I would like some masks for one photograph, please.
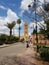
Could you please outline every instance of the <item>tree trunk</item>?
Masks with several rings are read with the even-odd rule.
[[[12,30],[10,28],[10,38],[12,35]]]
[[[20,23],[19,25],[19,41],[20,39]]]

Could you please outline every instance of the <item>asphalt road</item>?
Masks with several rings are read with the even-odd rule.
[[[0,61],[3,57],[13,55],[17,55],[23,53],[26,49],[26,44],[19,43],[16,45],[14,45],[7,47],[0,49]]]

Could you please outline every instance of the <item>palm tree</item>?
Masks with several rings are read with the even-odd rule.
[[[12,35],[12,30],[15,25],[16,25],[15,21],[11,22],[13,23],[7,23],[6,25],[10,30],[10,38]]]
[[[21,20],[19,19],[18,18],[17,22],[19,25],[19,29],[18,27],[19,31],[19,41],[20,39],[20,31],[21,27],[20,29]]]

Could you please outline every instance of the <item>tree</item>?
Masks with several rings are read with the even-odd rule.
[[[34,29],[33,32],[33,34],[36,34],[36,29]]]
[[[21,27],[20,29],[21,20],[19,19],[18,18],[17,22],[19,25],[19,29],[18,27],[19,31],[19,41],[20,39],[20,31]]]
[[[43,34],[45,38],[49,39],[49,19],[47,19],[46,21],[45,19],[46,29],[47,30],[40,28],[40,34]]]
[[[16,25],[15,21],[11,22],[13,23],[7,23],[6,25],[10,30],[10,38],[12,34],[12,30],[15,25]]]
[[[45,30],[44,29],[40,28],[39,34],[43,34],[44,36],[44,32]]]
[[[44,10],[48,12],[49,10],[49,3],[44,5]]]
[[[48,40],[49,38],[49,20],[48,18],[45,22],[47,26],[46,29],[46,33]]]
[[[45,22],[47,26],[46,28],[47,28],[46,32],[44,33],[46,34],[48,39],[49,39],[49,19],[47,19],[46,21],[45,19]],[[48,2],[46,5],[45,3],[44,10],[49,14],[49,4]],[[49,18],[49,16],[48,14],[48,18]]]
[[[41,28],[40,29],[40,33],[44,35],[45,38],[49,39],[49,18],[48,20],[49,16],[49,15],[46,16],[46,15],[42,16],[44,17],[44,23],[45,21],[46,26],[46,30]],[[49,3],[48,3],[44,5],[44,10],[45,10],[47,14],[49,14]],[[45,16],[47,17],[45,19]]]
[[[36,29],[34,29],[32,33],[31,34],[31,35],[36,34]]]

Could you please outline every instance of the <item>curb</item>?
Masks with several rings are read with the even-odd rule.
[[[0,46],[0,49],[8,47],[15,45],[17,45],[17,43],[13,43],[15,44],[4,45],[6,46]],[[19,43],[18,42],[18,44],[19,44]]]

